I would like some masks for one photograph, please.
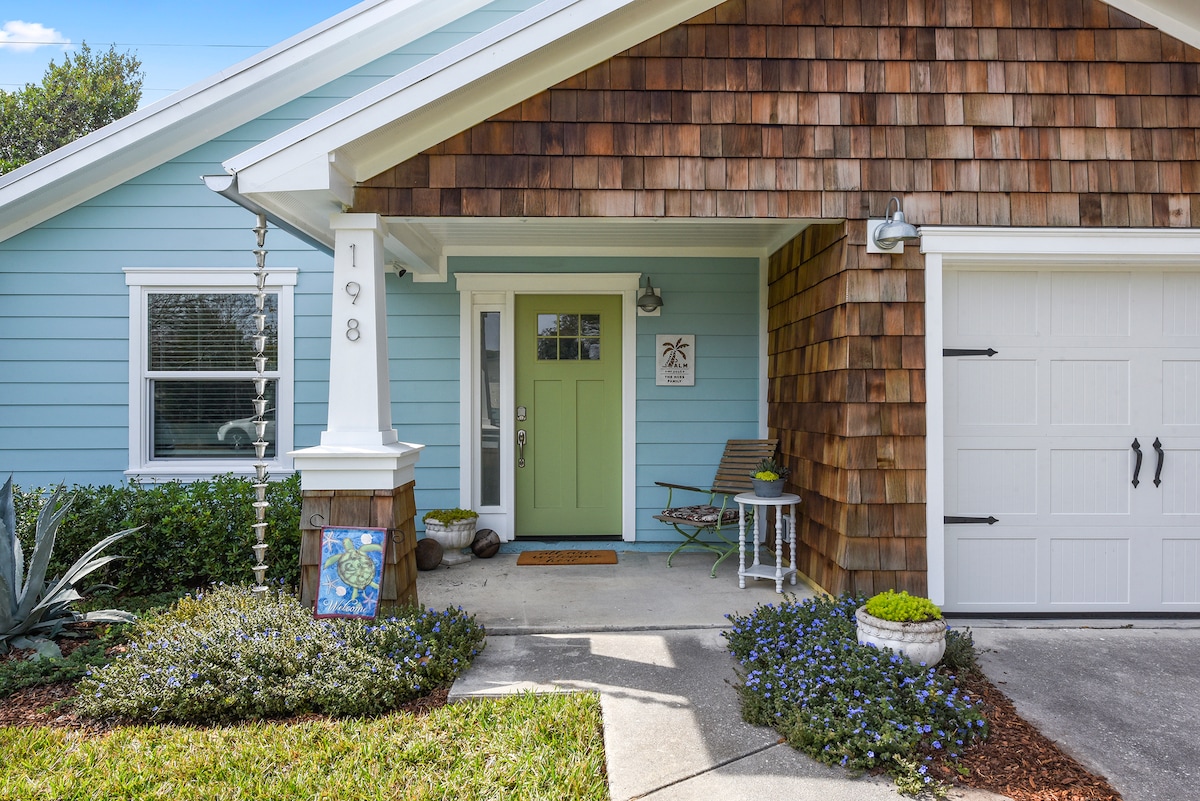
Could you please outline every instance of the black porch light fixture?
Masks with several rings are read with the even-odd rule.
[[[919,240],[920,234],[914,226],[906,221],[898,197],[893,197],[889,200],[883,220],[873,219],[868,221],[869,234],[868,243],[868,252],[897,254],[903,252],[904,242]],[[892,211],[893,202],[896,210]]]
[[[650,281],[650,277],[646,275],[646,284],[637,300],[637,306],[642,313],[649,314],[653,314],[659,311],[663,307],[663,302],[661,297],[652,286]]]

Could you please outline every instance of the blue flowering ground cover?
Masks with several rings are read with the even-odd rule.
[[[957,688],[952,674],[915,664],[891,651],[858,644],[853,613],[866,599],[847,595],[761,606],[747,616],[729,616],[732,626],[725,634],[729,649],[739,662],[743,718],[752,724],[773,726],[792,746],[822,762],[858,771],[884,770],[896,778],[899,789],[910,793],[944,790],[927,773],[933,759],[953,760],[967,747],[988,734],[979,702]]]
[[[141,619],[131,628],[127,650],[80,681],[75,711],[86,717],[202,723],[285,717],[309,713],[356,716],[386,713],[451,682],[484,647],[484,628],[460,609],[441,612],[415,609],[387,620],[318,619],[282,588],[257,595],[244,586],[219,585],[202,594],[181,599],[166,613]]]

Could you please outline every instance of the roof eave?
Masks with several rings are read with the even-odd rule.
[[[367,0],[234,66],[94,132],[0,178],[0,242],[7,239],[215,138],[382,56],[486,4],[489,0]],[[29,202],[36,192],[38,202]]]

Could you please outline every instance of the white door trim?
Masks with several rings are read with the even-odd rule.
[[[512,436],[503,426],[500,440],[501,478],[501,504],[497,507],[479,508],[474,443],[480,439],[480,373],[477,319],[480,311],[501,310],[501,372],[500,417],[510,425],[515,418],[514,312],[516,294],[618,294],[622,296],[622,516],[622,540],[633,542],[636,532],[636,301],[641,273],[455,273],[456,286],[460,294],[460,506],[480,510],[480,527],[495,529],[503,542],[514,539],[515,484],[509,467],[513,463]]]
[[[1038,266],[1062,266],[1084,263],[1095,266],[1163,266],[1200,267],[1200,229],[1058,228],[1002,228],[921,226],[921,251],[925,255],[926,457],[927,558],[929,598],[942,605],[946,595],[944,510],[945,504],[944,445],[945,418],[943,361],[944,333],[943,304],[943,272],[947,269],[997,265],[1018,266],[1035,258]]]

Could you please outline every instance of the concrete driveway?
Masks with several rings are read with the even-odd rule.
[[[1013,701],[1019,714],[1095,773],[1105,776],[1127,801],[1181,801],[1200,798],[1200,620],[1179,621],[951,621],[954,625],[971,627],[983,667],[990,680]]]

